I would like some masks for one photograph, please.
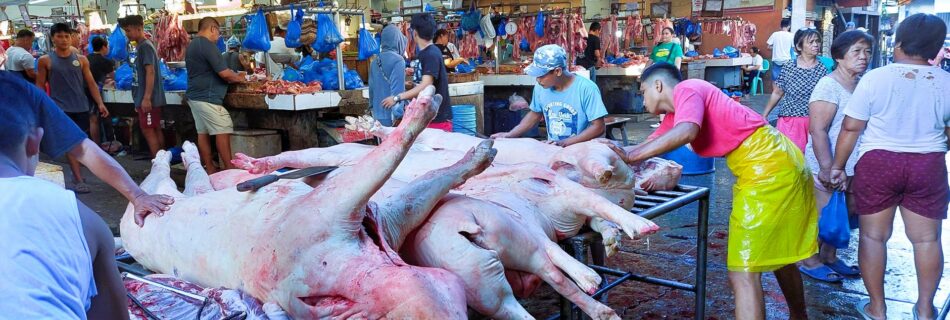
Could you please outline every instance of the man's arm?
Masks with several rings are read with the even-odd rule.
[[[636,163],[664,153],[669,152],[694,140],[698,134],[700,129],[699,125],[689,122],[684,122],[676,125],[670,130],[656,138],[639,145],[634,149],[628,152],[627,157],[628,163]]]
[[[23,59],[19,62],[20,66],[25,73],[29,81],[35,82],[37,73],[34,69],[34,61],[31,55],[29,58]]]
[[[48,70],[49,58],[46,56],[39,58],[37,68],[36,81],[36,85],[41,91],[45,92],[47,84]]]
[[[427,75],[423,75],[420,84],[412,88],[397,95],[401,101],[406,100],[410,100],[418,96],[419,93],[427,87],[434,84],[434,77]],[[395,103],[393,97],[386,97],[382,102],[383,106],[387,108],[392,107]]]
[[[521,121],[518,125],[509,132],[501,132],[493,134],[490,138],[515,138],[520,137],[534,127],[543,117],[541,113],[533,111],[529,111]]]
[[[94,78],[91,73],[88,60],[85,56],[80,55],[78,58],[81,65],[84,78],[91,97],[92,97],[94,102],[96,102],[100,112],[100,116],[104,118],[108,117],[109,113],[104,104],[100,94],[98,86]]]
[[[599,137],[604,134],[606,127],[605,122],[603,117],[595,120],[591,121],[589,126],[579,134],[572,137],[567,138],[558,142],[557,145],[564,147],[569,146],[576,143],[588,141]]]
[[[152,94],[154,89],[155,83],[154,79],[155,69],[155,64],[148,64],[144,66],[145,74],[145,81],[144,92],[140,107],[143,112],[150,112],[152,108]]]
[[[81,224],[92,260],[92,269],[96,287],[98,293],[92,299],[87,315],[88,319],[129,319],[125,288],[115,263],[115,247],[112,233],[101,218],[81,202],[77,200]]]
[[[68,153],[89,169],[92,173],[115,189],[133,204],[135,211],[135,223],[142,227],[145,217],[149,214],[154,213],[160,216],[174,203],[174,199],[166,195],[149,195],[138,186],[127,173],[115,160],[89,139],[84,139],[81,143],[71,149]]]
[[[602,66],[606,64],[604,57],[601,50],[599,49],[598,49],[594,51],[595,59],[596,57],[595,64],[595,65],[600,66]]]

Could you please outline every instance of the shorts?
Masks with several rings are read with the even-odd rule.
[[[148,129],[161,128],[162,114],[162,107],[152,107],[151,111],[147,112],[148,113],[142,111],[141,108],[137,108],[136,110],[138,117],[139,127],[143,129]]]
[[[66,114],[82,131],[88,135],[90,127],[90,116],[89,112],[76,112],[74,113],[70,112],[66,112]]]
[[[804,153],[805,147],[806,149],[809,133],[809,117],[779,117],[776,128],[780,132],[790,139],[798,148],[798,149]]]
[[[436,122],[431,123],[426,127],[429,128],[442,130],[448,132],[453,132],[453,126],[451,121],[447,121],[445,122],[440,122],[436,123]]]
[[[900,206],[924,217],[937,220],[947,218],[948,200],[950,193],[945,156],[944,152],[928,153],[904,153],[881,150],[871,150],[862,155],[855,167],[855,175],[852,185],[854,195],[856,215],[865,215],[877,213],[894,206]]]
[[[195,121],[195,124],[198,134],[207,134],[212,135],[233,133],[233,123],[229,113],[223,106],[201,101],[190,100],[188,103]]]

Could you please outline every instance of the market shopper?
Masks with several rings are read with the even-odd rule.
[[[783,19],[780,24],[780,30],[775,32],[768,38],[767,43],[772,53],[772,59],[771,63],[772,77],[773,81],[778,79],[782,71],[782,66],[792,59],[791,53],[794,39],[794,34],[790,32],[791,23],[789,19]]]
[[[90,71],[101,95],[104,83],[107,77],[114,72],[115,66],[113,62],[105,56],[109,53],[108,40],[104,37],[94,37],[91,42],[94,51],[87,55],[90,67]],[[101,130],[101,126],[99,121],[100,115],[99,111],[90,95],[86,95],[91,106],[90,125],[89,135],[91,140],[98,144],[102,142],[100,136]]]
[[[761,274],[770,271],[774,273],[787,301],[791,319],[806,319],[803,284],[795,263],[810,256],[817,251],[817,212],[811,186],[812,180],[803,156],[789,139],[767,124],[759,114],[731,99],[712,84],[696,79],[681,81],[679,68],[664,63],[654,65],[646,69],[641,76],[645,108],[652,114],[667,114],[660,127],[643,143],[628,153],[628,162],[639,162],[689,144],[698,155],[704,157],[725,157],[728,166],[736,177],[730,221],[727,255],[728,277],[735,295],[735,319],[766,319]]]
[[[222,53],[222,57],[226,62],[229,69],[235,72],[246,71],[250,70],[253,71],[250,60],[245,54],[241,52],[241,42],[234,36],[232,36],[226,41],[227,51]]]
[[[763,67],[763,59],[760,53],[759,48],[755,47],[751,47],[751,55],[753,59],[753,63],[750,65],[745,65],[740,68],[745,72],[745,82],[747,83],[745,86],[747,94],[751,93],[751,86],[755,78],[760,76],[760,71]]]
[[[389,25],[381,31],[380,53],[370,62],[369,79],[369,94],[372,105],[373,117],[385,126],[393,126],[395,119],[393,112],[396,107],[397,117],[402,103],[389,107],[383,106],[383,99],[402,93],[405,89],[405,83],[406,79],[404,54],[407,46],[407,40],[396,25]]]
[[[134,207],[136,224],[143,225],[145,217],[151,214],[161,215],[174,203],[174,199],[166,195],[150,195],[143,191],[129,176],[126,170],[94,143],[86,137],[78,126],[42,91],[32,84],[23,80],[19,74],[11,72],[0,72],[0,92],[16,92],[15,97],[22,97],[27,100],[22,103],[8,103],[0,104],[0,108],[16,108],[19,113],[34,113],[39,127],[44,128],[44,137],[40,145],[40,152],[52,158],[58,158],[67,153],[89,168],[92,173],[111,186],[130,202]]]
[[[386,108],[391,108],[401,101],[408,101],[416,97],[425,88],[431,85],[435,87],[436,93],[443,97],[437,116],[433,119],[428,127],[445,131],[452,132],[452,122],[451,101],[448,89],[448,76],[441,52],[433,43],[436,30],[436,24],[434,18],[428,13],[418,13],[413,15],[410,25],[415,32],[415,44],[419,49],[416,53],[420,63],[422,77],[420,83],[411,89],[384,99],[382,105]]]
[[[601,45],[600,34],[601,36],[601,24],[595,21],[591,23],[589,30],[583,57],[577,60],[577,64],[589,70],[590,70],[590,79],[596,83],[596,69],[606,64],[605,59]]]
[[[90,122],[90,107],[87,101],[86,92],[91,96],[97,107],[101,117],[106,117],[110,114],[102,101],[99,90],[92,76],[88,60],[83,56],[72,50],[71,28],[66,23],[58,23],[51,26],[50,33],[54,47],[54,51],[41,57],[38,62],[38,68],[36,84],[39,88],[46,88],[48,83],[51,99],[88,135]],[[71,154],[66,154],[73,176],[73,180],[70,188],[78,193],[89,193],[90,190],[83,180],[79,160]]]
[[[914,249],[914,260],[917,273],[917,301],[913,309],[914,319],[935,319],[936,313],[932,302],[943,272],[943,251],[941,241],[941,223],[947,219],[949,193],[946,158],[950,118],[950,74],[927,63],[941,48],[948,27],[938,16],[926,14],[916,14],[908,17],[898,25],[895,37],[894,63],[870,71],[862,77],[844,111],[845,117],[842,130],[838,137],[830,174],[832,183],[837,187],[851,190],[854,195],[854,207],[860,221],[859,266],[869,297],[857,305],[858,311],[867,319],[884,319],[886,312],[884,289],[884,273],[887,257],[886,244],[891,235],[897,208],[901,211],[905,232]],[[859,159],[854,167],[854,177],[849,187],[847,183],[847,166],[860,135],[860,143],[857,147]]]
[[[461,58],[460,54],[455,44],[449,42],[449,31],[446,29],[439,29],[435,35],[434,45],[439,49],[442,55],[447,71],[454,72],[456,66],[463,63],[467,63],[465,59]]]
[[[762,114],[765,119],[778,104],[779,108],[779,116],[776,128],[792,140],[803,153],[808,140],[809,120],[808,106],[811,95],[816,85],[820,79],[828,74],[828,70],[818,61],[817,57],[821,43],[820,34],[814,29],[802,29],[797,32],[793,38],[796,51],[798,55],[796,59],[787,62],[782,65],[783,70],[776,81],[770,98]]]
[[[28,81],[33,82],[36,80],[35,59],[31,53],[33,43],[35,36],[32,31],[24,29],[17,32],[17,35],[13,46],[6,50],[7,59],[4,64],[6,70],[16,72],[20,74]]]
[[[204,163],[205,170],[210,174],[217,172],[211,147],[211,135],[214,137],[222,169],[230,169],[232,155],[230,141],[230,135],[233,131],[233,123],[229,113],[223,106],[224,97],[227,93],[229,83],[239,83],[245,81],[245,73],[236,73],[228,68],[215,43],[220,36],[220,27],[218,21],[210,17],[199,20],[199,30],[186,49],[186,60],[188,79],[186,97],[194,119],[198,135],[198,145],[200,156]]]
[[[677,42],[673,42],[674,34],[674,30],[670,27],[664,27],[661,33],[661,38],[659,43],[654,46],[650,56],[651,64],[659,63],[661,62],[674,65],[676,68],[680,68],[684,54],[681,45]]]
[[[588,79],[574,75],[568,68],[566,51],[562,47],[555,45],[546,45],[537,49],[534,55],[532,64],[525,68],[525,74],[537,78],[538,83],[534,86],[529,112],[516,127],[509,132],[495,133],[491,138],[515,138],[523,135],[544,119],[547,127],[547,143],[564,147],[603,136],[606,128],[604,118],[607,114],[598,86]]]
[[[165,149],[165,141],[161,126],[162,118],[162,110],[166,103],[163,77],[158,66],[160,62],[155,45],[144,36],[144,20],[142,16],[132,15],[124,18],[121,26],[128,39],[136,43],[136,58],[132,67],[133,73],[132,89],[133,101],[138,118],[138,124],[148,145],[151,157],[155,156],[159,150]]]
[[[835,71],[819,80],[812,93],[809,104],[809,137],[805,152],[805,157],[813,175],[815,195],[819,212],[826,206],[835,190],[831,185],[830,175],[836,142],[844,119],[844,108],[848,103],[861,75],[865,72],[870,58],[873,38],[866,33],[858,31],[849,31],[837,36],[831,47],[831,53],[837,65]],[[830,282],[840,281],[845,277],[858,276],[860,272],[857,267],[847,265],[837,257],[837,249],[832,245],[821,242],[819,253],[803,261],[798,269],[803,273],[818,280]],[[857,161],[857,155],[853,152],[846,166],[846,172],[849,180],[854,174],[854,166]],[[853,194],[846,193],[850,209],[853,211]]]
[[[111,232],[101,218],[76,198],[74,194],[52,183],[33,177],[42,143],[44,130],[39,125],[34,113],[20,112],[22,106],[32,102],[28,95],[14,94],[4,98],[5,105],[0,108],[0,190],[17,190],[0,193],[0,205],[3,209],[0,219],[0,260],[0,290],[3,294],[0,304],[4,319],[128,319],[126,292],[115,263],[115,247]]]

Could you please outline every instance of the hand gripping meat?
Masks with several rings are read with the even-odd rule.
[[[265,302],[277,303],[296,318],[372,318],[460,319],[466,317],[464,292],[457,276],[443,270],[409,266],[391,249],[389,242],[402,237],[418,224],[447,191],[486,167],[493,154],[482,146],[458,163],[407,185],[402,191],[393,194],[390,201],[370,202],[370,198],[387,180],[409,149],[410,144],[434,116],[440,97],[430,98],[433,90],[429,89],[408,106],[405,121],[392,132],[392,136],[352,166],[342,168],[314,189],[299,181],[280,181],[251,193],[242,193],[233,188],[207,192],[210,184],[190,146],[184,157],[189,173],[186,179],[193,196],[181,194],[169,176],[169,153],[161,151],[154,161],[151,173],[141,185],[146,192],[169,194],[179,199],[164,216],[149,216],[141,229],[133,223],[130,205],[121,221],[121,233],[126,249],[147,268],[206,286],[240,289]],[[402,215],[406,224],[395,225],[390,221]]]

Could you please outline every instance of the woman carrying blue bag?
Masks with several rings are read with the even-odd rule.
[[[845,277],[852,277],[860,275],[859,267],[847,265],[836,256],[837,248],[847,248],[847,238],[850,234],[845,235],[838,232],[849,232],[849,228],[840,229],[835,222],[847,222],[847,204],[840,202],[847,199],[846,203],[852,203],[850,191],[844,193],[845,197],[833,194],[837,192],[830,181],[830,173],[834,155],[833,151],[844,120],[844,108],[849,101],[860,77],[867,67],[873,40],[866,32],[850,31],[841,34],[834,41],[831,48],[831,53],[837,67],[832,73],[820,79],[811,95],[809,105],[809,133],[805,153],[805,158],[814,176],[814,186],[818,209],[822,214],[819,221],[819,235],[822,239],[819,252],[801,263],[799,269],[802,273],[820,281],[833,282],[841,281]],[[846,167],[846,172],[849,179],[854,176],[854,167],[858,159],[855,148]],[[829,216],[844,211],[844,216]],[[831,234],[839,237],[827,238]],[[839,242],[844,237],[843,246]],[[833,197],[836,201],[830,202]]]

